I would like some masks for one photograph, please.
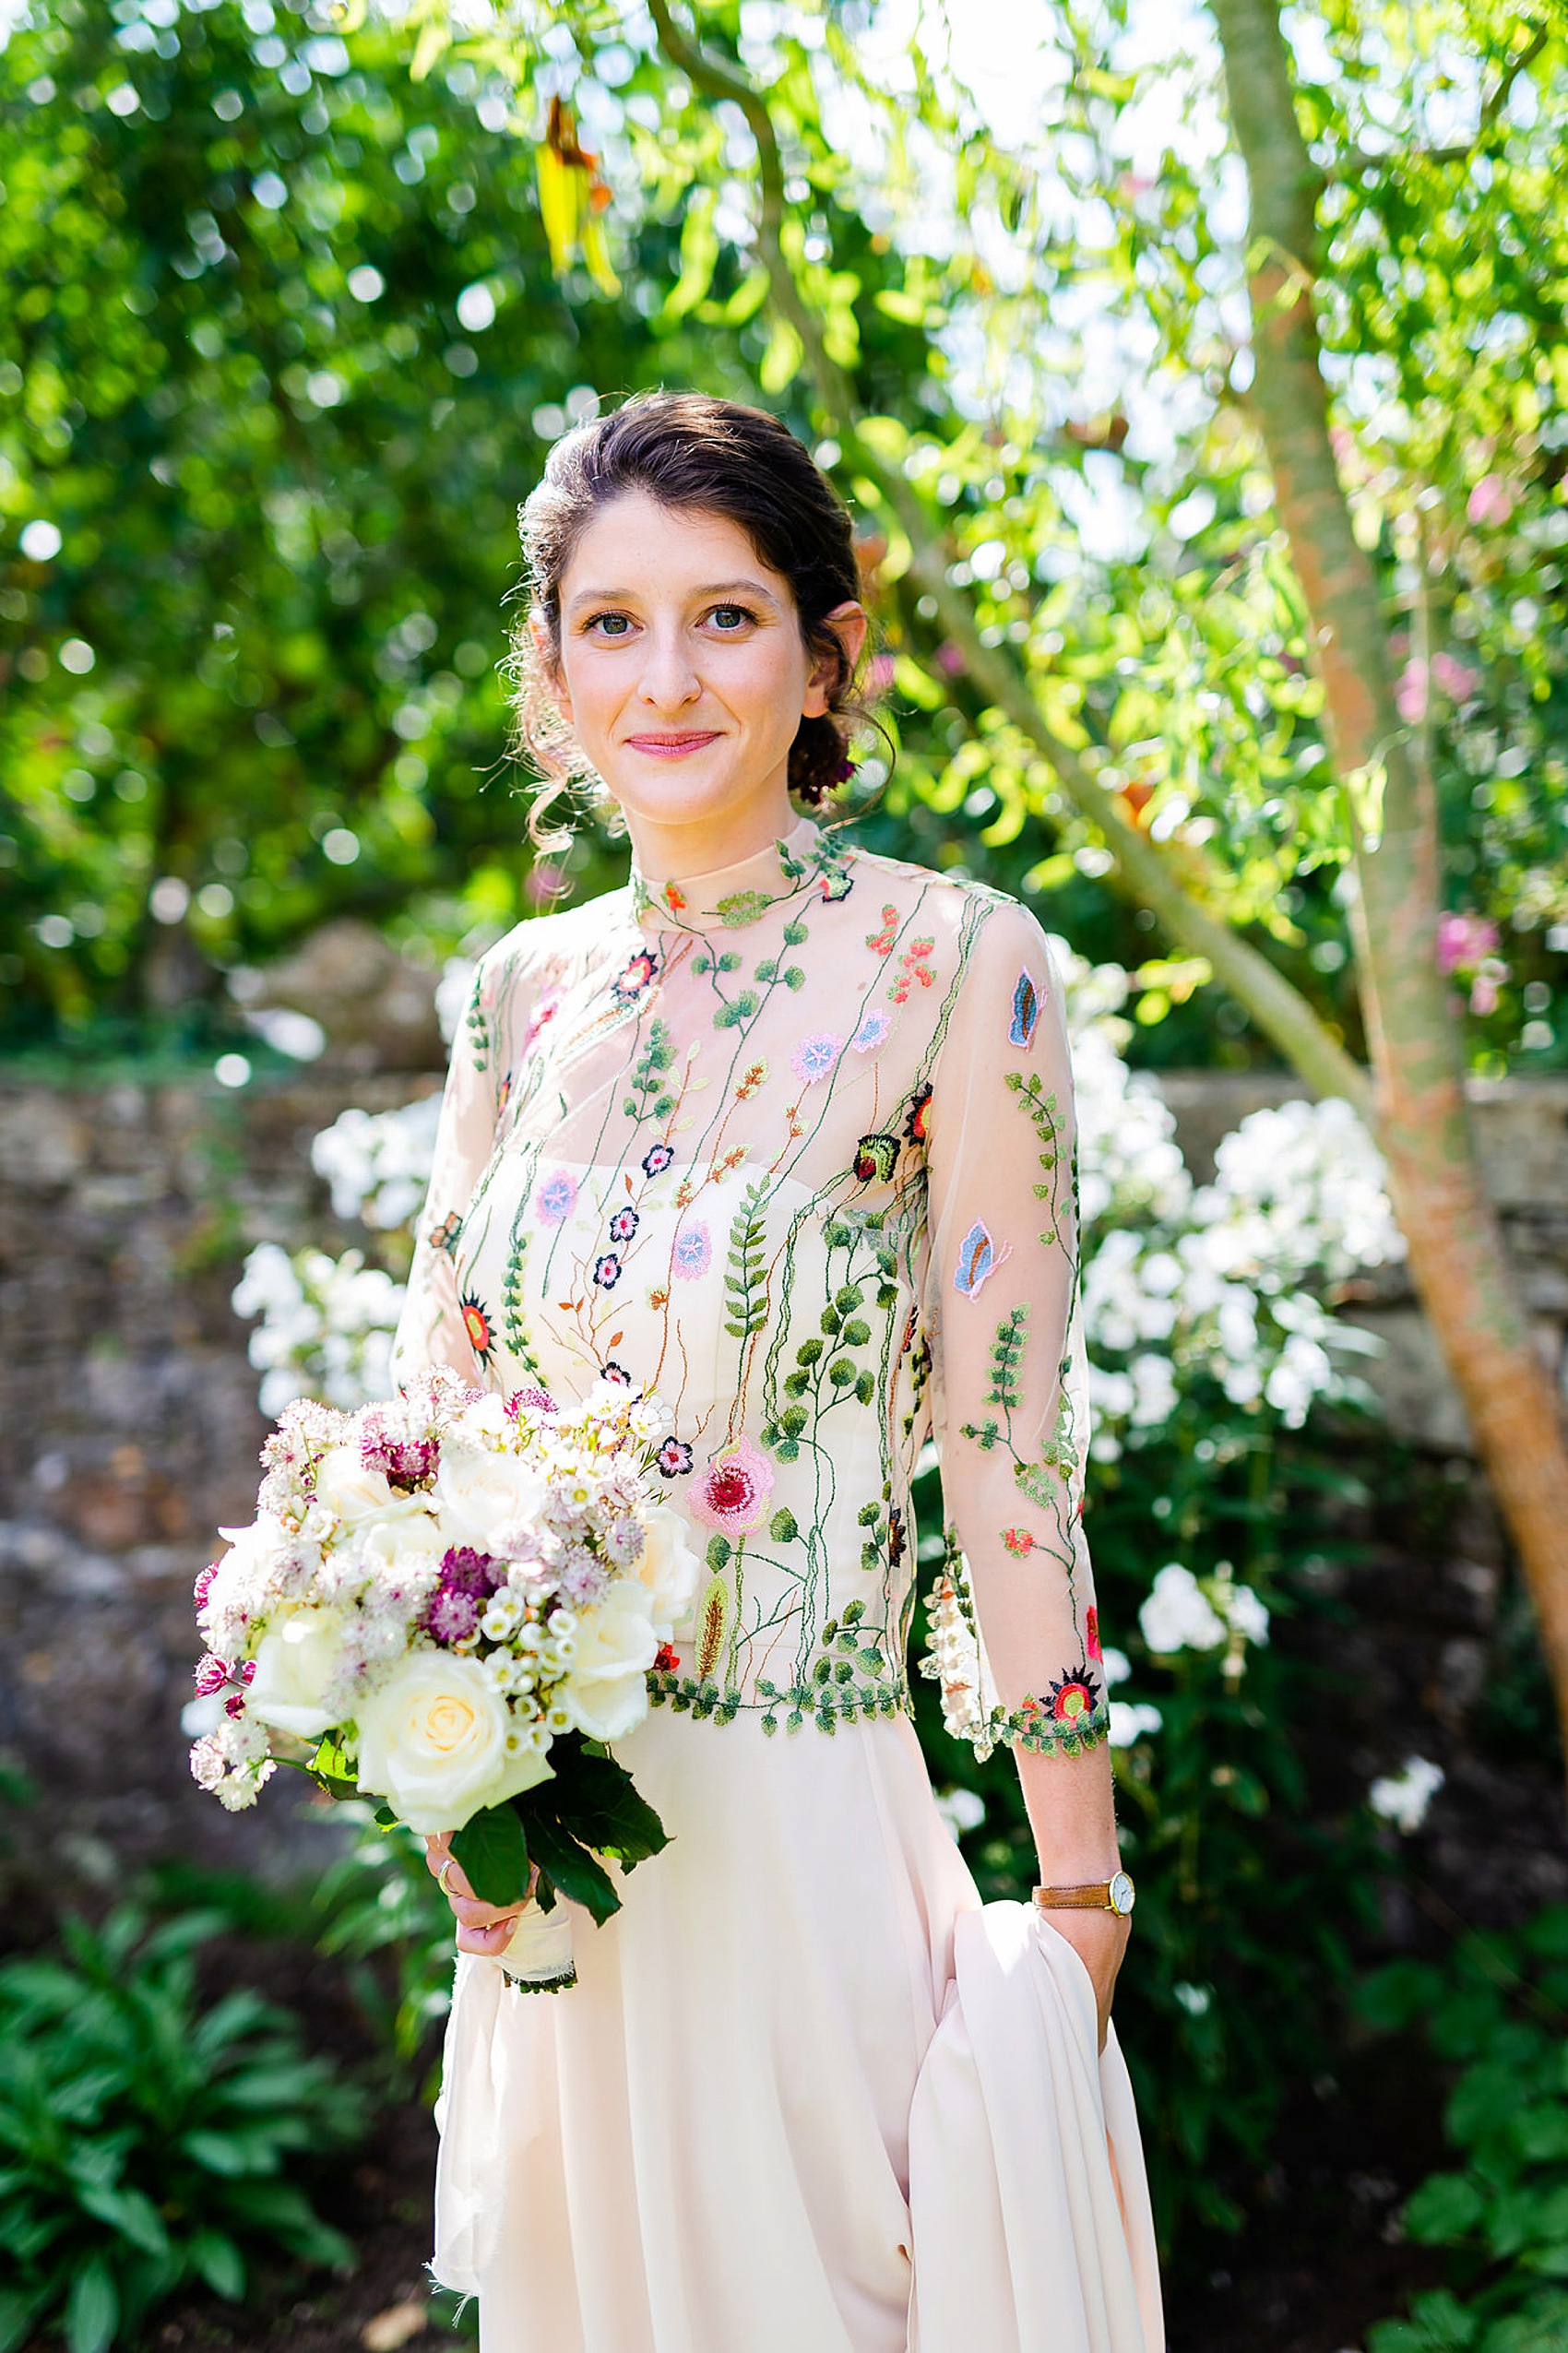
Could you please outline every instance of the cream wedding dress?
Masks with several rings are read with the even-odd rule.
[[[1097,2058],[1093,1989],[1074,1950],[1029,1907],[984,1906],[937,1809],[909,1718],[904,1662],[916,1591],[909,1484],[928,1436],[938,1445],[948,1523],[934,1567],[934,1648],[948,1727],[977,1742],[1072,1754],[1104,1736],[1109,1716],[1081,1508],[1085,1406],[1076,1290],[1071,1085],[1058,981],[1035,918],[1004,894],[862,851],[802,816],[783,838],[731,868],[674,884],[634,873],[626,889],[520,926],[484,958],[455,1051],[397,1361],[400,1376],[436,1360],[486,1386],[574,1396],[600,1374],[666,1398],[675,1418],[659,1468],[706,1562],[689,1631],[650,1677],[656,1706],[616,1751],[673,1835],[669,1848],[625,1878],[624,1909],[602,1930],[576,1915],[578,1985],[556,1995],[516,1988],[492,1959],[459,1957],[440,2105],[435,2276],[478,2297],[484,2353],[1154,2353],[1163,2343],[1148,2201],[1130,2089],[1114,2038]]]

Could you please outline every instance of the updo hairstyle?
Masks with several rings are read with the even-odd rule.
[[[542,478],[518,511],[529,604],[513,632],[510,672],[517,684],[517,748],[546,779],[530,815],[529,831],[539,848],[564,848],[567,836],[542,832],[545,811],[572,783],[598,781],[556,707],[552,679],[561,653],[560,587],[576,542],[596,511],[622,496],[640,490],[669,508],[726,517],[747,534],[760,560],[790,585],[808,656],[833,663],[827,715],[802,718],[789,757],[788,789],[801,805],[815,810],[848,776],[849,740],[867,713],[842,648],[825,616],[862,594],[848,512],[807,451],[778,420],[761,410],[697,394],[659,391],[640,395],[566,433],[550,450]],[[543,660],[531,624],[541,622],[551,658]]]

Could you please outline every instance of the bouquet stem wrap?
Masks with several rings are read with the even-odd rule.
[[[530,1900],[520,1914],[512,1938],[499,1956],[499,1964],[509,1983],[529,1991],[560,1991],[576,1983],[572,1919],[566,1906],[558,1900],[552,1911],[545,1912],[536,1901]]]

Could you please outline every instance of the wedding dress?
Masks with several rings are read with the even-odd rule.
[[[439,2114],[435,2276],[478,2297],[483,2353],[1158,2353],[1162,2339],[1149,2209],[1131,2095],[1115,2039],[1097,2057],[1093,1990],[1078,1955],[1031,1907],[983,1906],[938,1810],[909,1719],[905,1666],[921,1550],[935,1551],[933,1652],[948,1728],[977,1743],[1074,1754],[1105,1735],[1109,1715],[1081,1505],[1087,1403],[1076,1282],[1071,1086],[1059,982],[1035,917],[1002,893],[871,853],[802,816],[784,838],[729,868],[676,883],[633,872],[626,888],[520,925],[483,958],[455,1049],[395,1366],[443,1361],[484,1386],[575,1396],[600,1376],[664,1397],[674,1414],[658,1468],[706,1563],[689,1627],[649,1678],[656,1705],[616,1752],[672,1834],[670,1848],[624,1879],[624,1909],[601,1930],[576,1914],[577,1986],[552,1995],[511,1986],[493,1959],[459,1956]],[[909,1487],[928,1438],[939,1448],[947,1526],[934,1546],[918,1545]]]

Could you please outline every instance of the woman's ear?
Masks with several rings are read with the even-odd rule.
[[[548,687],[563,722],[570,729],[573,725],[571,704],[564,668],[547,625],[542,617],[536,612],[530,616],[529,624],[531,632],[537,669]]]
[[[852,677],[865,644],[870,619],[863,606],[849,600],[825,616],[825,625],[837,642],[839,651],[837,658],[826,656],[816,663],[808,678],[802,715],[810,719],[826,715],[837,686]]]

